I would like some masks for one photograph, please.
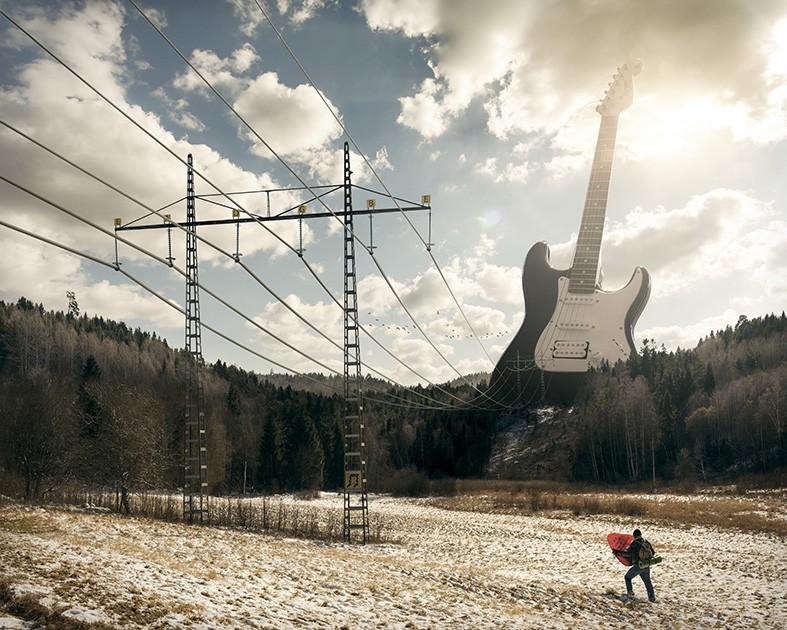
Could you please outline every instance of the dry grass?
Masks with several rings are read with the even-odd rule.
[[[655,494],[640,490],[630,492],[602,487],[584,487],[563,483],[540,481],[452,480],[441,484],[442,492],[431,492],[433,504],[446,509],[507,514],[536,514],[561,516],[612,515],[691,526],[698,525],[771,533],[787,538],[787,493],[783,490],[762,491],[736,486],[717,487],[714,492]],[[211,498],[210,525],[245,529],[327,541],[342,540],[342,525],[340,512],[324,512],[303,501],[293,504],[276,497],[249,498]],[[130,498],[134,516],[171,521],[181,521],[181,499],[178,495],[136,494]],[[82,491],[60,494],[57,501],[109,512],[115,505],[114,492]],[[370,542],[395,542],[388,521],[372,512],[370,524]],[[31,532],[52,525],[34,517],[17,522],[1,522],[4,529],[22,528]]]
[[[0,529],[15,533],[24,533],[33,534],[53,531],[55,528],[50,521],[40,515],[33,512],[24,512],[20,513],[4,511],[0,511]]]
[[[336,542],[343,540],[343,526],[341,513],[337,511],[325,511],[309,505],[309,495],[301,495],[301,500],[295,503],[285,502],[283,498],[266,496],[254,498],[226,497],[210,497],[210,519],[205,525],[238,528],[310,539]],[[133,517],[174,522],[182,522],[182,495],[151,493],[139,493],[128,496]],[[93,511],[111,513],[117,509],[115,492],[90,489],[71,489],[51,495],[49,504],[72,505]],[[389,536],[390,525],[382,516],[371,514],[367,543],[393,543]]]
[[[64,616],[61,611],[51,609],[43,605],[35,595],[27,594],[19,596],[15,595],[11,583],[8,579],[0,578],[0,611],[29,622],[32,627],[39,627],[51,630],[104,630],[113,627],[102,623],[89,623]]]
[[[575,516],[605,514],[620,516],[637,517],[643,520],[668,522],[672,525],[681,524],[688,526],[697,525],[770,533],[787,538],[787,494],[784,490],[764,491],[741,490],[734,486],[726,487],[719,493],[669,494],[634,494],[595,488],[579,489],[575,486],[552,482],[462,481],[454,496],[433,499],[432,504],[446,509],[507,514],[525,514],[562,515],[569,513]]]
[[[698,500],[691,500],[684,502],[668,502],[656,503],[649,507],[647,515],[654,519],[690,525],[696,524],[723,528],[734,528],[746,531],[755,531],[775,534],[782,537],[787,537],[787,520],[783,512],[772,508],[764,510],[752,500],[728,498],[715,498],[710,501],[703,501],[701,496]],[[780,504],[784,507],[783,497]]]

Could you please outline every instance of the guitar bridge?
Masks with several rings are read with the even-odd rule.
[[[555,358],[578,359],[587,359],[589,350],[589,341],[555,341],[552,351],[552,357]]]
[[[559,322],[555,324],[555,328],[562,330],[576,331],[581,330],[590,330],[595,327],[592,323],[572,322]]]

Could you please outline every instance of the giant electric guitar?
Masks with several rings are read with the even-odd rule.
[[[633,328],[648,299],[650,291],[650,276],[644,268],[638,266],[627,286],[611,293],[600,289],[599,260],[618,119],[619,114],[633,103],[633,76],[642,70],[639,60],[620,67],[596,111],[601,114],[601,123],[573,260],[569,270],[555,270],[549,263],[549,249],[546,242],[537,242],[526,255],[523,271],[525,316],[522,326],[498,362],[490,378],[489,395],[500,403],[511,405],[525,405],[541,401],[571,402],[588,368],[627,359],[634,351]]]

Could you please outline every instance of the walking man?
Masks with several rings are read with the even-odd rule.
[[[636,528],[633,532],[634,539],[625,551],[612,551],[616,555],[620,555],[630,560],[632,565],[625,575],[625,581],[627,596],[630,598],[634,596],[632,581],[635,577],[639,575],[645,586],[647,593],[650,602],[655,602],[655,594],[650,575],[650,567],[647,562],[655,556],[655,552],[650,542],[643,538],[640,530]],[[640,566],[644,564],[644,569]]]

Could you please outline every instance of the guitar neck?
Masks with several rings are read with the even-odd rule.
[[[574,293],[592,293],[596,288],[598,276],[600,252],[617,129],[618,115],[602,115],[601,122],[584,207],[575,253],[569,273],[569,292]]]

